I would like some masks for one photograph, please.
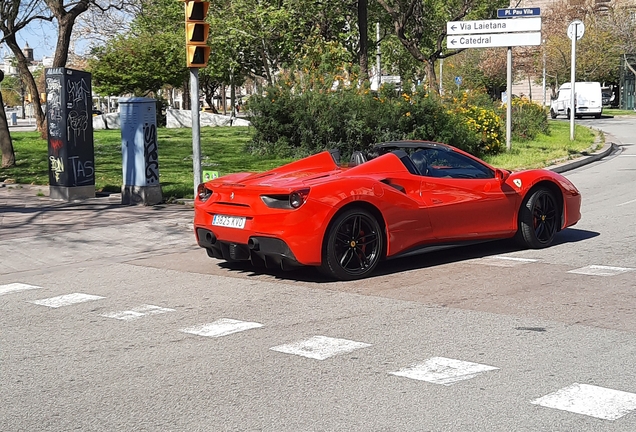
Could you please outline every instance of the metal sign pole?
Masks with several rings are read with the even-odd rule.
[[[194,189],[194,196],[196,199],[197,189],[202,180],[201,171],[200,138],[199,102],[199,85],[198,68],[190,68],[190,83],[191,105],[192,135],[193,157]]]
[[[574,22],[574,28],[571,46],[571,78],[570,80],[571,84],[570,107],[570,139],[572,142],[575,138],[575,122],[576,110],[575,83],[576,61],[576,50],[577,30],[578,24]]]
[[[512,111],[511,105],[512,95],[512,47],[507,47],[507,95],[506,118],[506,144],[507,152],[511,150]]]

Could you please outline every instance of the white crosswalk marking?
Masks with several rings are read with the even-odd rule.
[[[574,383],[574,384],[532,401],[531,403],[542,406],[581,414],[607,420],[615,420],[627,414],[632,411],[636,410],[636,394],[635,394],[591,385]]]
[[[514,267],[530,263],[538,262],[538,259],[533,259],[513,257],[503,256],[494,256],[490,257],[486,257],[468,261],[469,262],[497,267]]]
[[[20,283],[10,283],[12,284],[0,285],[0,296],[11,293],[19,292],[29,290],[36,289],[40,289],[43,287]]]
[[[569,273],[598,276],[613,276],[635,270],[636,269],[629,268],[617,267],[594,265],[584,267],[568,271]]]
[[[27,302],[35,304],[45,306],[53,308],[57,308],[85,302],[97,300],[104,299],[105,297],[94,295],[79,293],[74,293],[72,294],[63,295],[46,299],[36,300]]]
[[[413,365],[395,372],[389,372],[394,375],[448,386],[457,382],[473,378],[481,373],[499,369],[496,367],[464,361],[441,357],[433,357],[422,363]]]
[[[225,318],[222,318],[212,323],[204,324],[179,330],[182,332],[207,337],[219,337],[255,328],[263,327],[262,323],[248,322]]]
[[[144,316],[160,314],[170,312],[174,312],[176,309],[165,308],[157,306],[151,305],[143,305],[132,309],[104,314],[100,315],[104,317],[127,321],[135,320]]]
[[[315,336],[309,339],[300,341],[290,344],[282,345],[270,348],[271,350],[283,353],[296,355],[319,360],[323,360],[333,356],[354,351],[354,350],[371,346],[370,344],[343,339],[320,336]]]

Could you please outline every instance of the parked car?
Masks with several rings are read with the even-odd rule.
[[[575,82],[575,117],[580,118],[583,116],[593,116],[597,118],[601,117],[603,108],[601,87],[599,82]],[[569,119],[571,114],[571,83],[565,83],[560,86],[556,99],[552,101],[550,111],[551,118],[555,119],[559,115],[564,115]]]
[[[356,151],[348,164],[340,164],[338,151],[326,151],[263,173],[241,173],[224,176],[198,185],[195,201],[194,230],[197,242],[212,257],[223,260],[251,262],[254,266],[292,269],[301,266],[315,266],[331,278],[346,280],[362,278],[371,274],[381,260],[481,241],[516,237],[525,247],[542,248],[551,245],[557,232],[576,223],[580,218],[581,195],[575,186],[560,174],[541,169],[513,172],[496,168],[461,150],[445,144],[423,141],[399,141],[379,144],[368,154]]]
[[[602,89],[602,105],[605,106],[612,106],[615,99],[615,96],[611,89]]]

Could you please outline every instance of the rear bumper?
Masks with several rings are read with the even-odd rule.
[[[248,240],[247,244],[218,240],[215,234],[209,229],[198,227],[196,230],[196,236],[199,246],[206,249],[209,256],[219,259],[223,259],[227,261],[250,261],[253,265],[270,268],[279,268],[283,270],[290,270],[303,265],[298,261],[289,247],[284,241],[276,238],[257,236],[250,236]]]

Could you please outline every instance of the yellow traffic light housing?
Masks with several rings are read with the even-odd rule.
[[[205,21],[209,7],[209,2],[200,0],[186,0],[185,5],[185,19],[186,45],[187,67],[196,68],[201,68],[206,66],[210,55],[210,47],[207,46],[207,40],[209,32],[209,24]]]

